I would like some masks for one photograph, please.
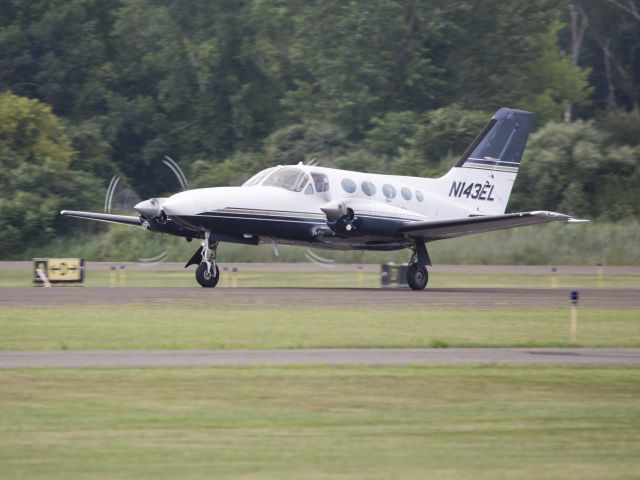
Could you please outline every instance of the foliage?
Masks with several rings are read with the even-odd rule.
[[[621,110],[613,110],[603,115],[596,119],[596,126],[605,133],[607,145],[622,145],[635,146],[640,145],[640,115],[636,112],[625,112]]]
[[[578,68],[571,67],[558,53],[556,47],[559,25],[557,21],[563,4],[554,0],[539,0],[532,2],[490,0],[479,3],[470,1],[455,2],[452,13],[455,20],[447,36],[450,46],[445,59],[451,87],[464,106],[471,109],[493,110],[505,105],[537,111],[542,106],[543,121],[557,118],[565,102],[585,101],[588,94],[584,73]]]
[[[611,110],[617,108],[622,108],[628,111],[640,112],[640,66],[638,62],[640,51],[640,5],[637,0],[618,1],[584,0],[573,0],[588,22],[584,43],[579,56],[578,64],[590,70],[589,80],[594,89],[593,104],[579,110],[581,116],[591,116],[602,109]],[[564,46],[569,42],[565,39]]]
[[[74,154],[71,143],[57,117],[53,115],[49,107],[35,100],[31,100],[5,92],[0,97],[0,209],[3,213],[0,219],[0,257],[12,256],[23,249],[23,244],[41,242],[55,235],[70,231],[71,227],[67,222],[62,222],[57,213],[64,208],[70,209],[95,205],[96,180],[84,173],[70,168]]]
[[[589,70],[580,68],[571,64],[567,58],[561,58],[555,47],[558,37],[558,33],[562,26],[559,22],[554,22],[550,30],[545,34],[540,35],[536,40],[537,53],[532,60],[523,66],[526,81],[522,93],[521,107],[527,110],[536,112],[539,122],[544,123],[550,120],[555,120],[559,119],[567,103],[583,106],[589,104],[588,99],[593,90],[588,83]]]
[[[355,148],[338,158],[335,163],[338,168],[413,176],[431,176],[443,173],[452,166],[454,157],[459,156],[480,131],[490,116],[487,112],[466,110],[453,103],[453,105],[420,114],[411,111],[391,112],[383,116],[372,119],[373,126],[367,133],[360,147]]]
[[[411,111],[391,111],[380,117],[375,117],[371,120],[372,128],[368,131],[364,142],[368,150],[373,154],[377,156],[392,157],[397,155],[402,148],[406,148],[410,146],[422,121],[421,115]]]
[[[441,14],[433,2],[407,2],[395,0],[352,1],[331,0],[309,5],[302,10],[295,34],[299,40],[299,53],[292,59],[300,64],[304,76],[294,80],[294,88],[284,93],[283,104],[298,118],[313,118],[330,121],[344,128],[350,136],[360,137],[367,128],[372,118],[388,111],[411,109],[421,111],[434,106],[442,85],[441,68],[435,65],[431,50],[435,46],[444,25]]]
[[[435,242],[428,245],[431,258],[436,265],[451,264],[498,264],[561,265],[640,265],[640,251],[637,247],[637,240],[640,236],[640,223],[634,219],[613,223],[602,221],[576,225],[552,224],[500,231]],[[137,261],[166,253],[167,261],[184,262],[199,246],[193,243],[187,243],[180,238],[141,232],[135,228],[124,226],[116,226],[108,231],[88,237],[63,238],[57,237],[43,245],[29,249],[20,258],[29,259],[35,256],[77,256],[92,261]],[[224,263],[235,262],[310,262],[305,248],[280,245],[280,256],[275,256],[271,245],[251,246],[224,244],[219,249],[219,260]],[[314,253],[326,259],[342,263],[383,263],[390,262],[403,263],[407,261],[406,251],[390,252],[332,251],[313,249]],[[193,283],[192,274],[188,274],[188,281]]]
[[[596,129],[593,124],[580,121],[570,124],[566,123],[560,124],[550,123],[532,135],[526,151],[511,207],[516,210],[523,208],[552,210],[556,209],[578,216],[618,219],[633,216],[640,201],[640,192],[637,187],[640,177],[640,147],[617,146],[606,145],[605,135]]]
[[[47,162],[64,169],[69,166],[73,150],[69,141],[58,118],[52,114],[50,107],[37,101],[17,96],[8,91],[0,96],[0,140],[4,149],[12,155],[5,155],[4,166],[9,170],[16,168],[23,162],[34,164],[42,164]]]
[[[313,121],[300,124],[291,125],[278,130],[265,139],[263,146],[264,155],[269,165],[286,164],[294,164],[299,162],[316,161],[332,162],[340,153],[344,152],[350,148],[350,144],[345,137],[344,132],[335,125]]]
[[[542,136],[531,140],[534,151],[523,164],[523,178],[516,185],[513,206],[542,207],[616,219],[636,216],[637,147],[640,136],[640,72],[637,61],[640,44],[639,21],[625,2],[586,0],[498,0],[449,2],[442,0],[265,1],[199,0],[7,0],[0,11],[0,86],[4,107],[28,122],[29,128],[0,119],[0,158],[9,169],[2,173],[3,203],[22,181],[13,177],[41,175],[18,168],[21,161],[31,162],[29,168],[72,169],[69,178],[92,189],[117,174],[142,197],[172,193],[162,162],[166,154],[178,161],[196,187],[239,184],[256,171],[277,164],[318,161],[323,165],[405,175],[435,175],[445,172],[498,107],[507,106],[535,111]],[[569,4],[589,19],[585,39],[574,62],[568,8]],[[567,126],[558,123],[568,111],[593,124]],[[5,236],[13,247],[23,232],[17,227]],[[74,204],[88,210],[92,201],[74,194]],[[42,214],[25,199],[21,204],[33,218]]]

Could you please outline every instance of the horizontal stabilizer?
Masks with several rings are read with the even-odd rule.
[[[402,224],[399,228],[399,232],[410,238],[421,238],[426,241],[430,241],[498,230],[556,221],[573,222],[583,221],[564,214],[545,211],[533,211],[499,215],[483,216],[477,216],[459,219],[409,222]]]
[[[142,222],[140,218],[135,216],[130,216],[109,214],[88,212],[63,210],[59,213],[64,216],[86,219],[105,222],[123,224],[137,226],[141,226]]]

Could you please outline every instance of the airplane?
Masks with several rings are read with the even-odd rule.
[[[221,275],[216,261],[218,244],[226,242],[253,245],[266,243],[295,245],[328,249],[388,251],[409,248],[411,252],[406,281],[412,290],[423,290],[428,282],[427,266],[433,265],[425,244],[438,240],[497,230],[551,222],[585,222],[565,214],[547,211],[505,212],[534,118],[534,113],[501,107],[447,173],[439,178],[425,178],[357,172],[302,164],[273,166],[256,174],[239,187],[203,188],[179,192],[167,198],[151,198],[134,205],[137,216],[62,210],[64,216],[143,227],[149,231],[200,240],[200,246],[184,266],[197,265],[195,278],[202,287],[215,288]]]

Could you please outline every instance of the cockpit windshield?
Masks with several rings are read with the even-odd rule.
[[[259,172],[252,177],[243,184],[242,186],[253,186],[259,184],[263,179],[277,168],[278,167],[272,167],[267,169],[266,169]]]
[[[262,186],[274,186],[297,192],[300,192],[308,182],[308,177],[305,172],[297,168],[289,167],[284,167],[271,174],[264,182]]]

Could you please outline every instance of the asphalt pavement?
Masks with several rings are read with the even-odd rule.
[[[607,365],[640,365],[640,348],[488,348],[404,349],[390,348],[386,349],[316,349],[284,350],[187,350],[67,351],[45,352],[0,352],[0,368],[106,368],[173,367],[240,366],[323,365],[403,366],[414,365]]]
[[[288,307],[307,306],[356,308],[361,307],[371,307],[383,309],[435,307],[489,308],[514,307],[564,307],[569,305],[570,288],[460,288],[428,289],[416,292],[405,288],[380,289],[376,288],[240,288],[206,289],[195,287],[161,288],[157,287],[76,287],[40,288],[0,287],[0,306],[18,307],[27,306],[158,305],[213,305],[236,307]],[[580,306],[590,308],[640,308],[640,289],[580,288]]]

